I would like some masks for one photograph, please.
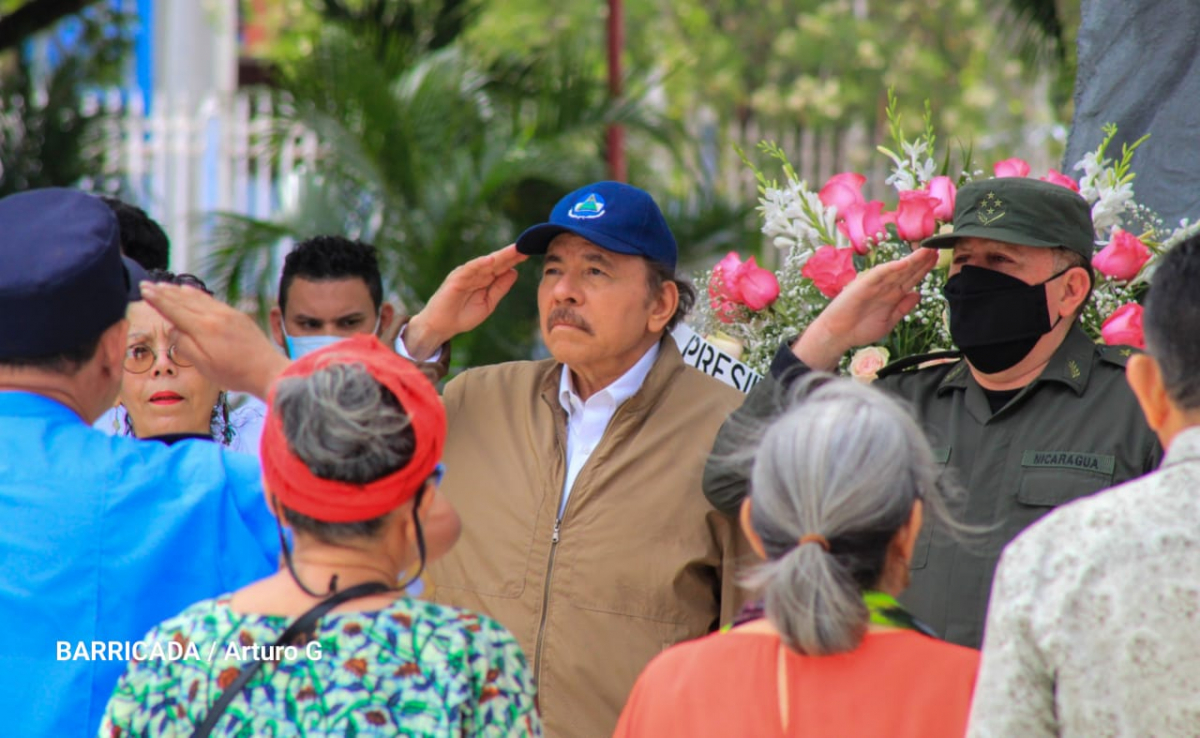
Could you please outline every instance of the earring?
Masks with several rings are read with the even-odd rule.
[[[224,446],[230,446],[235,436],[235,431],[230,421],[230,408],[227,392],[223,391],[219,395],[217,407],[214,412],[219,412],[222,429],[221,435]]]

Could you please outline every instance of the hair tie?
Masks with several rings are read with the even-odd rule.
[[[823,535],[814,533],[809,533],[800,537],[798,541],[798,547],[810,543],[816,543],[826,552],[830,552],[830,545],[828,540]]]

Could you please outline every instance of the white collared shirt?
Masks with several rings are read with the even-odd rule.
[[[641,388],[659,353],[659,345],[657,341],[632,367],[610,385],[595,393],[584,402],[575,391],[569,367],[564,364],[560,379],[559,400],[568,417],[566,458],[567,469],[558,517],[561,519],[571,491],[580,471],[600,443],[605,432],[617,409]]]

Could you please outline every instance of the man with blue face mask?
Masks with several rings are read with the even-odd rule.
[[[301,241],[285,258],[278,290],[278,306],[271,310],[269,320],[272,337],[290,359],[298,359],[314,351],[357,334],[376,334],[387,345],[404,346],[397,336],[405,321],[383,297],[382,279],[376,249],[365,243],[340,236],[322,235]],[[243,407],[250,413],[257,408],[260,421],[242,429],[242,434],[250,447],[257,449],[265,409],[257,399],[248,398]],[[444,375],[449,359],[448,346],[445,352],[440,351],[430,359],[439,369],[429,371],[430,377]]]
[[[984,530],[964,543],[935,527],[924,529],[913,553],[911,585],[903,598],[911,611],[949,641],[979,647],[992,577],[1001,548],[1022,530],[1059,505],[1142,475],[1157,466],[1163,450],[1142,416],[1123,374],[1130,347],[1097,345],[1077,321],[1091,292],[1094,233],[1089,205],[1079,194],[1059,185],[1026,178],[999,178],[968,183],[958,191],[952,232],[930,238],[910,256],[861,273],[801,335],[778,350],[769,377],[755,388],[718,437],[715,452],[729,452],[738,437],[736,425],[770,413],[779,390],[810,369],[834,371],[847,350],[881,340],[920,300],[916,288],[938,261],[938,249],[954,249],[945,291],[951,335],[960,352],[908,358],[879,371],[876,385],[909,400],[942,464],[965,490],[954,511],[959,520]],[[735,511],[745,494],[745,473],[710,460],[705,476],[705,493],[717,509]]]
[[[392,325],[394,314],[393,306],[384,302],[381,276],[375,248],[361,242],[338,236],[318,236],[301,242],[286,257],[279,285],[278,304],[270,313],[270,327],[275,342],[283,347],[290,358],[297,359],[320,348],[357,334],[372,333],[379,335],[380,327]]]

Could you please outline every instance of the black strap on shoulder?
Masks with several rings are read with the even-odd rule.
[[[380,582],[366,582],[332,595],[303,614],[292,623],[276,641],[272,646],[285,646],[292,643],[302,634],[312,632],[317,621],[331,610],[349,600],[395,591],[394,588]],[[223,692],[211,708],[204,720],[192,734],[192,738],[207,738],[232,701],[239,695],[250,680],[267,661],[256,660],[243,668],[238,676]],[[273,647],[268,653],[277,653]]]
[[[914,355],[902,358],[883,367],[877,372],[876,377],[880,378],[899,373],[926,362],[950,359],[960,359],[964,355],[959,351],[940,351],[923,354]]]

